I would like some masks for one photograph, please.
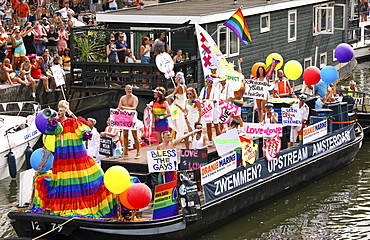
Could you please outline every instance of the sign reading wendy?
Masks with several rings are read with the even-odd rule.
[[[232,192],[237,191],[255,182],[265,180],[275,174],[278,174],[288,169],[293,169],[304,163],[309,162],[314,157],[318,155],[324,155],[328,152],[336,148],[339,148],[355,139],[354,125],[350,125],[326,136],[326,137],[309,143],[292,148],[286,149],[280,152],[270,161],[268,161],[264,158],[260,159],[251,165],[249,164],[245,167],[240,167],[236,169],[208,181],[203,185],[206,203],[207,202],[214,200]],[[328,161],[328,159],[323,158],[322,161]],[[333,160],[337,161],[338,159]]]

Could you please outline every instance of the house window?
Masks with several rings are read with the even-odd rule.
[[[226,57],[230,57],[237,56],[239,53],[239,41],[235,34],[228,28],[226,26],[220,25],[218,26],[217,37],[217,43],[220,50],[224,55]]]
[[[327,53],[325,52],[326,53],[321,53],[320,56],[320,69],[324,68],[327,64]]]
[[[304,69],[308,68],[308,67],[312,66],[312,57],[308,57],[310,58],[305,58],[304,61]]]
[[[313,7],[313,12],[314,22],[313,20],[314,26],[314,35],[323,34],[332,34],[334,30],[334,18],[333,20],[334,9],[333,4],[329,4],[331,5],[329,8],[328,4],[324,4],[322,5],[318,5]]]
[[[260,17],[260,32],[262,33],[270,31],[270,14],[262,14]]]
[[[288,11],[288,42],[291,42],[296,41],[297,29],[297,11],[295,10],[292,10]]]
[[[333,49],[333,62],[337,61],[337,58],[335,56],[335,49]]]
[[[345,28],[345,23],[346,17],[345,19],[346,5],[344,4],[335,4],[334,7],[334,29],[340,30],[344,30]]]

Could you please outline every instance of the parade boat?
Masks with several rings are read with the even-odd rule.
[[[340,128],[310,142],[282,150],[271,161],[267,161],[265,157],[261,157],[252,164],[247,164],[245,167],[241,166],[202,185],[204,193],[204,198],[197,211],[187,212],[186,207],[182,209],[182,213],[171,217],[155,220],[148,218],[143,218],[139,221],[123,221],[116,219],[104,219],[70,218],[53,215],[47,212],[39,213],[34,213],[26,209],[18,209],[9,213],[8,216],[16,232],[21,239],[33,238],[42,236],[42,239],[98,239],[105,239],[109,238],[122,239],[188,239],[217,226],[262,204],[315,180],[348,164],[353,161],[362,144],[363,130],[359,124],[353,123]],[[181,196],[183,191],[181,180],[186,173],[179,170],[179,185],[178,192]],[[152,210],[150,206],[145,211]]]
[[[3,110],[0,114],[0,136],[1,140],[0,151],[0,180],[10,176],[14,178],[17,174],[17,171],[21,168],[25,161],[26,157],[26,151],[31,151],[32,154],[32,148],[36,143],[41,135],[41,133],[37,130],[35,122],[36,111],[40,108],[38,102],[8,102],[6,103],[1,103]]]

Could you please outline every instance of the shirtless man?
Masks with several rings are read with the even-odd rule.
[[[136,96],[132,94],[132,86],[130,85],[126,85],[125,88],[126,95],[122,96],[120,99],[119,104],[117,109],[120,110],[131,110],[136,111],[136,110],[138,103],[138,99]],[[137,152],[135,159],[141,158],[140,153],[140,143],[138,138],[136,129],[131,129],[134,140]],[[124,146],[124,155],[122,156],[127,157],[128,155],[128,138],[129,130],[125,129],[123,130]]]

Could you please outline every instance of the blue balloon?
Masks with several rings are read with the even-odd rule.
[[[339,62],[344,63],[351,61],[354,56],[354,51],[350,45],[346,43],[342,43],[337,46],[335,50],[335,56]]]
[[[36,124],[37,129],[43,134],[46,134],[46,130],[48,119],[44,118],[43,115],[43,111],[40,111],[36,116],[35,122]]]
[[[323,81],[328,84],[334,83],[338,78],[338,72],[336,68],[332,66],[327,66],[322,69],[321,68],[320,76]]]
[[[41,162],[42,162],[43,158],[46,158],[46,162],[42,169],[41,169],[40,173],[44,173],[50,170],[52,167],[53,162],[54,158],[53,154],[47,149],[45,148],[39,148],[32,153],[30,160],[31,165],[34,170],[37,171]]]

